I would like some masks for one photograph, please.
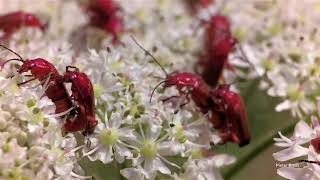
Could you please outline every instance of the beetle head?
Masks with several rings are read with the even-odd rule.
[[[178,86],[176,87],[180,90],[185,87],[194,87],[198,86],[201,80],[201,79],[198,75],[190,73],[183,73],[175,72],[170,74],[169,74],[165,83],[165,87]]]
[[[32,66],[33,68],[35,64],[34,60],[25,60],[21,67],[16,71],[20,74],[21,74],[25,72],[27,72],[32,69]]]

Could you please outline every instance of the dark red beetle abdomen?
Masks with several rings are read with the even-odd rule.
[[[228,62],[228,58],[229,54],[234,47],[237,41],[231,34],[230,29],[230,24],[228,20],[225,16],[217,15],[211,17],[210,21],[206,25],[205,29],[204,44],[204,49],[203,54],[200,58],[198,63],[198,67],[201,71],[200,74],[209,85],[213,86],[217,85],[218,81],[222,74],[224,67]]]

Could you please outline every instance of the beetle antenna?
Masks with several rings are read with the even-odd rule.
[[[165,73],[166,77],[168,77],[168,74],[164,68],[154,56],[148,51],[140,45],[134,37],[130,35],[131,39],[135,42],[135,44],[139,47],[144,51],[146,55],[150,56],[154,61],[155,62],[159,65],[163,72]]]
[[[7,60],[2,64],[1,65],[0,71],[1,70],[4,68],[5,64],[11,61],[19,61],[24,63],[24,61],[20,59],[14,58],[12,59]]]
[[[11,52],[20,58],[21,61],[24,62],[23,58],[17,53],[11,49],[5,46],[0,44],[0,48],[1,47]]]
[[[151,94],[150,98],[149,103],[151,103],[153,95],[155,91],[159,86],[167,81],[168,80],[163,80],[165,81],[162,81],[156,85]]]

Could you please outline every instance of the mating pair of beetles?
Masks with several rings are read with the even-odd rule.
[[[221,139],[221,143],[231,142],[243,146],[248,144],[250,140],[250,135],[244,103],[240,95],[230,90],[230,85],[226,84],[222,84],[212,89],[204,80],[200,75],[187,72],[175,72],[168,74],[164,68],[150,52],[145,49],[132,37],[131,37],[136,44],[160,66],[165,75],[165,79],[157,85],[151,93],[150,102],[155,91],[160,85],[164,84],[164,88],[172,87],[176,87],[180,95],[185,97],[186,102],[185,102],[179,106],[181,107],[187,104],[192,100],[200,111],[208,117],[208,120],[218,132]],[[164,100],[166,101],[172,98],[180,97],[178,96],[173,96]]]
[[[67,132],[71,132],[82,131],[84,136],[92,134],[98,122],[95,118],[95,110],[93,86],[89,78],[77,68],[72,66],[67,66],[64,74],[60,75],[55,66],[43,58],[29,59],[25,60],[18,54],[12,50],[2,45],[0,45],[3,48],[13,53],[19,57],[7,60],[2,64],[2,68],[7,63],[11,61],[19,61],[23,63],[16,71],[20,74],[30,71],[32,78],[18,84],[20,86],[35,80],[39,80],[41,85],[45,90],[44,94],[55,104],[56,108],[55,113],[62,116],[65,120],[63,128]],[[66,88],[64,83],[71,83],[71,89],[72,95],[70,96]]]

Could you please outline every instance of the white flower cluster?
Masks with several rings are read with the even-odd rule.
[[[31,90],[17,87],[18,78],[8,79],[1,77],[0,90],[1,94],[0,99],[1,103],[0,110],[0,156],[1,160],[0,165],[0,179],[71,179],[78,174],[72,171],[80,172],[82,170],[78,166],[74,150],[77,143],[75,138],[71,133],[62,138],[61,125],[58,119],[54,117],[55,107],[51,101],[46,97],[41,98],[42,90],[39,88]]]
[[[99,160],[105,164],[113,162],[122,166],[120,173],[128,179],[153,179],[157,178],[178,179],[222,179],[218,168],[235,162],[235,157],[224,154],[208,154],[211,142],[218,143],[219,138],[204,115],[197,110],[194,104],[190,103],[181,109],[173,103],[164,103],[161,99],[179,94],[175,88],[156,91],[151,104],[149,101],[152,90],[164,77],[160,67],[135,44],[128,34],[132,34],[146,49],[150,50],[167,71],[193,71],[193,64],[196,62],[201,42],[201,33],[194,27],[198,20],[193,19],[187,11],[183,0],[179,1],[164,0],[160,1],[139,0],[135,2],[120,0],[119,3],[123,10],[124,24],[130,33],[124,33],[119,37],[120,44],[112,44],[110,36],[93,37],[100,32],[87,28],[87,16],[77,1],[54,1],[50,0],[38,1],[15,0],[11,2],[0,0],[0,13],[23,10],[41,15],[49,22],[47,31],[43,32],[30,28],[24,28],[14,33],[10,40],[6,41],[6,45],[26,59],[43,58],[54,64],[62,75],[67,65],[74,65],[88,75],[93,84],[96,104],[96,117],[98,124],[94,132],[87,137],[88,144],[82,144],[70,133],[64,136],[62,132],[63,120],[54,115],[55,107],[51,100],[43,96],[44,88],[30,88],[37,83],[28,84],[24,86],[17,86],[17,82],[28,79],[14,72],[17,67],[7,64],[0,76],[0,179],[56,179],[89,178],[77,163],[80,158],[86,157],[91,161]],[[0,52],[1,61],[15,56],[4,50]],[[14,78],[7,77],[14,74]]]
[[[318,95],[320,78],[319,59],[319,51],[318,49],[320,41],[318,34],[317,25],[320,20],[319,15],[319,1],[315,0],[308,0],[301,2],[296,0],[280,1],[282,0],[269,1],[251,0],[244,3],[240,0],[226,2],[221,11],[226,14],[231,18],[234,31],[242,46],[245,53],[254,66],[254,67],[249,66],[242,61],[235,60],[230,62],[246,68],[246,71],[238,71],[245,77],[262,77],[261,88],[265,89],[270,96],[279,97],[283,98],[283,102],[276,106],[276,111],[290,110],[294,116],[302,117],[309,114],[315,110],[315,106],[314,100]],[[235,59],[240,50],[234,53]]]

